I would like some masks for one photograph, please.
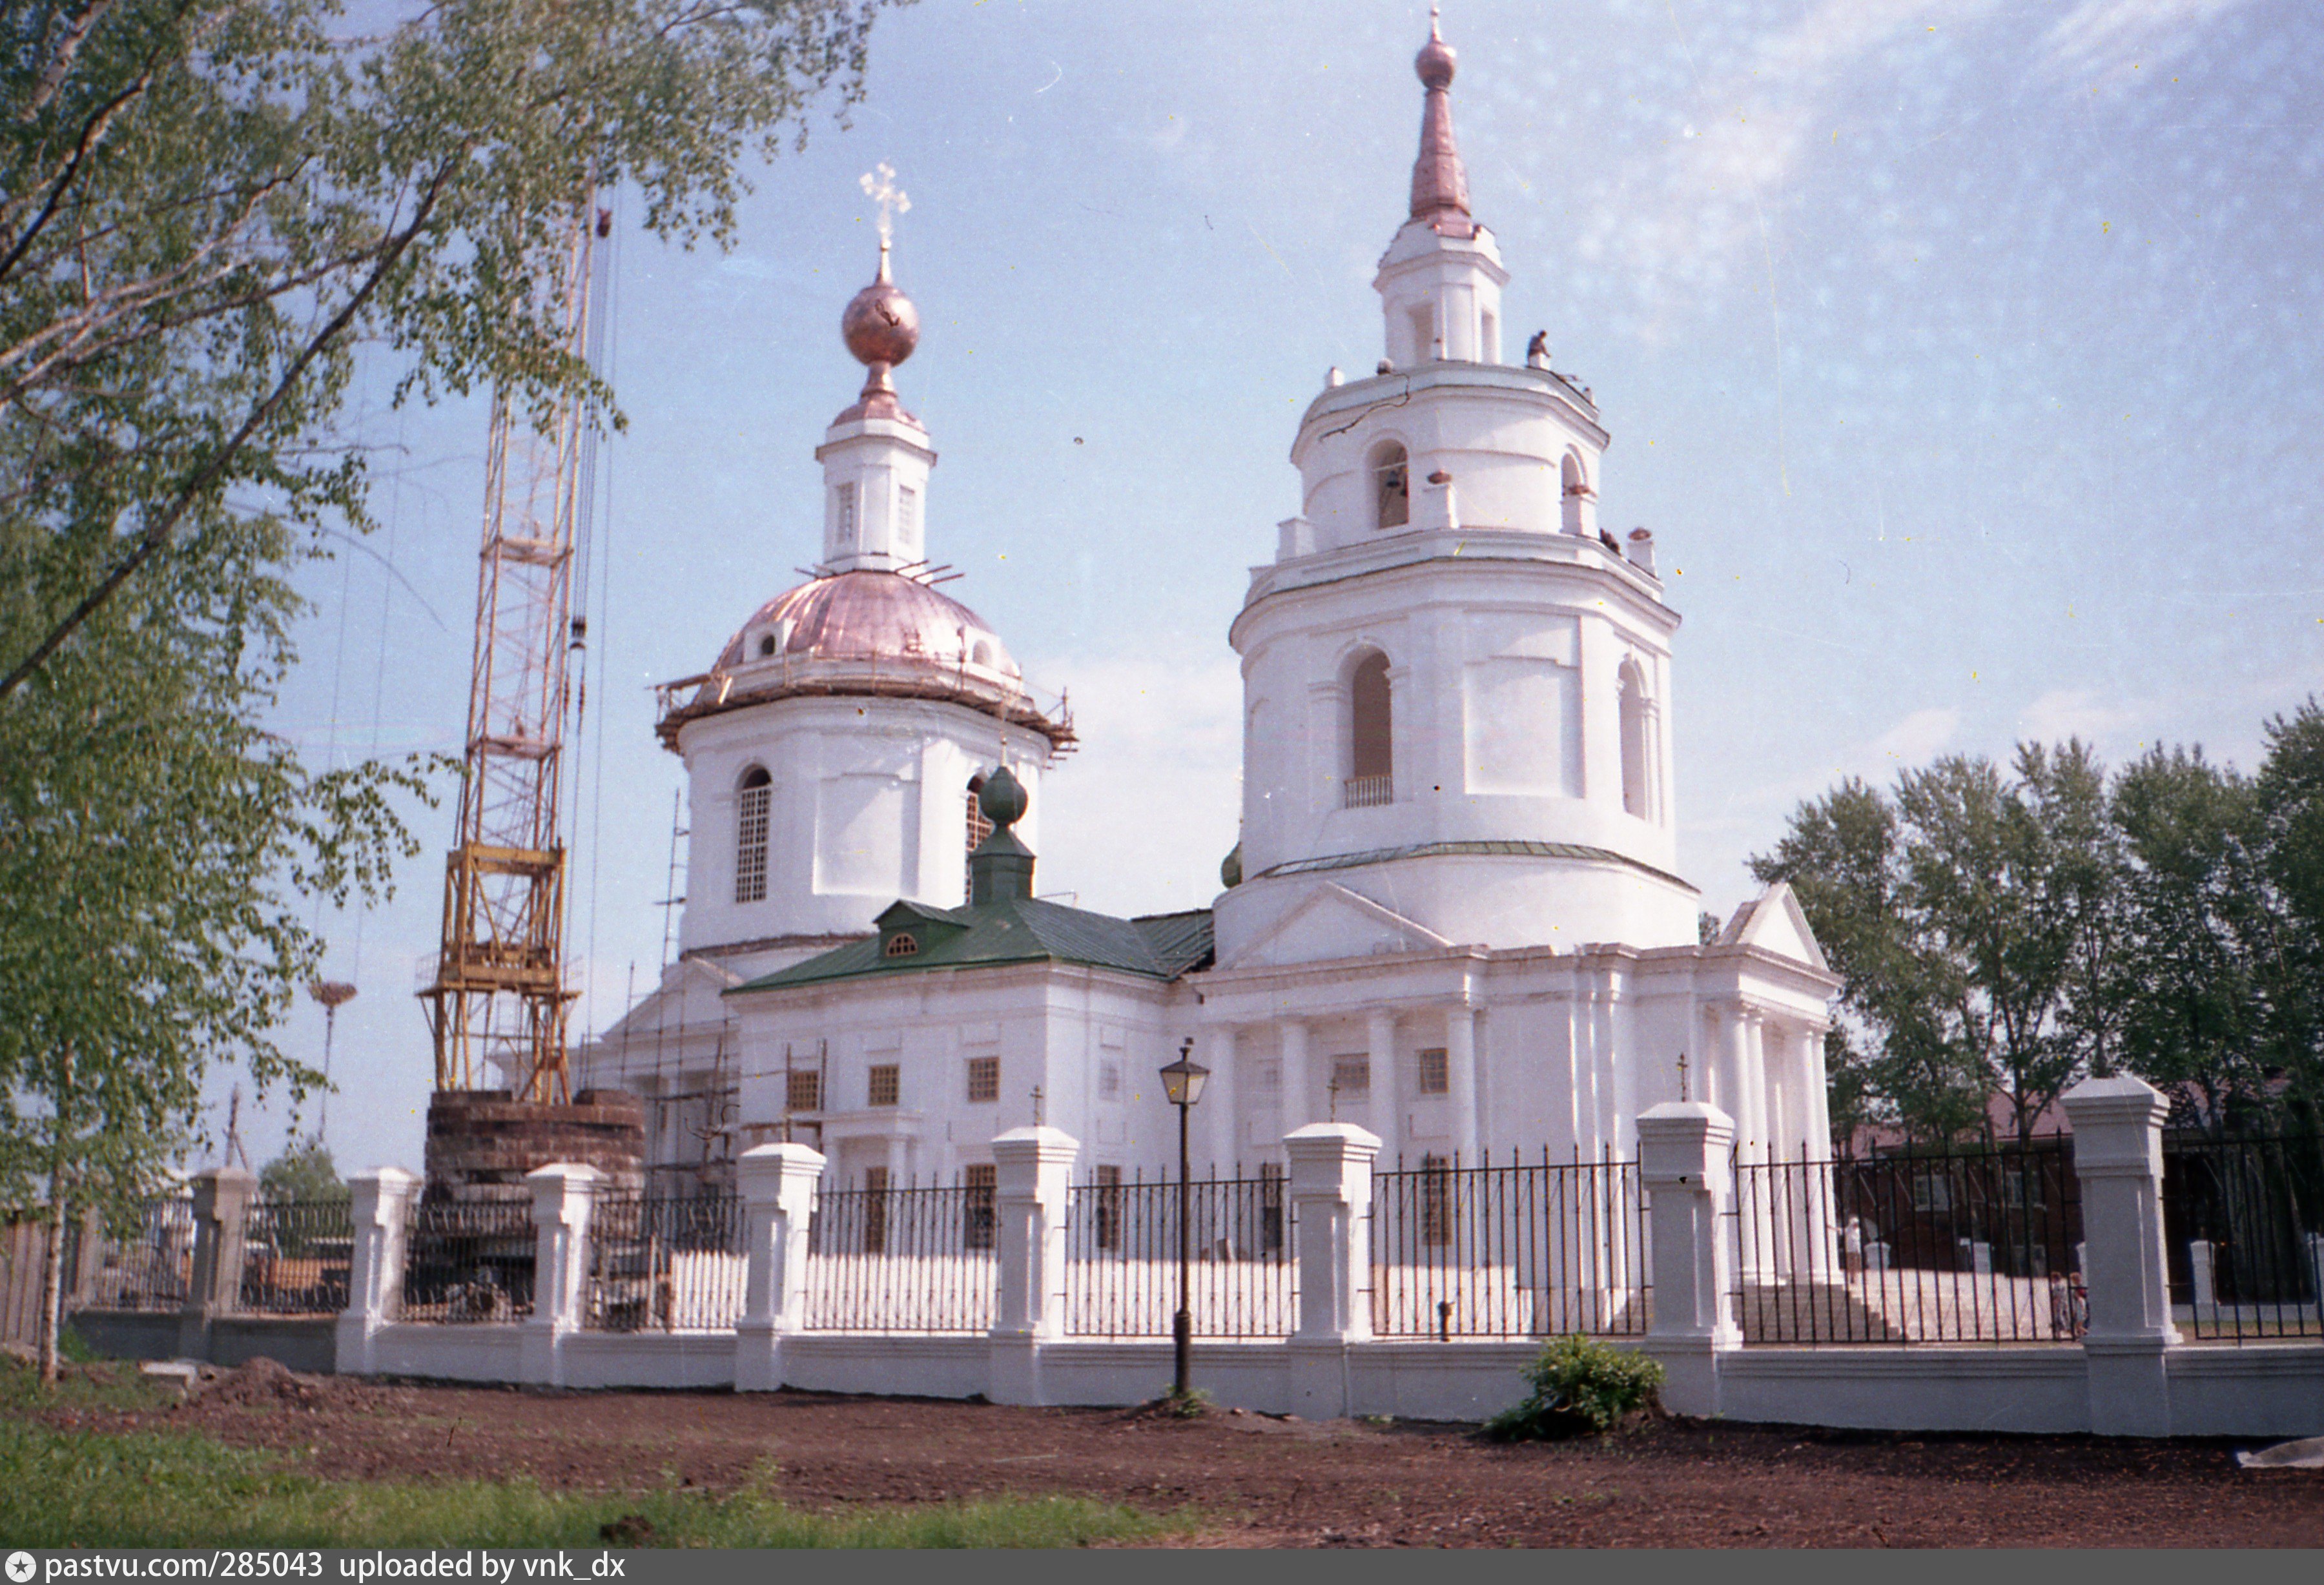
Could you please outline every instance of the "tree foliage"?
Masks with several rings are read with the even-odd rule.
[[[562,341],[553,289],[594,190],[632,191],[650,232],[686,244],[727,240],[747,154],[775,154],[827,89],[843,108],[860,94],[872,0],[447,0],[362,32],[333,0],[31,0],[0,9],[0,1199],[45,1199],[59,1235],[69,1204],[124,1208],[190,1143],[205,1074],[226,1061],[296,1092],[318,1082],[271,1037],[320,954],[300,899],[381,894],[393,860],[417,851],[394,802],[424,790],[419,765],[311,770],[260,725],[293,660],[294,570],[341,533],[366,529],[364,456],[338,427],[361,346],[395,373],[398,401],[489,389],[539,420],[569,400],[613,422],[611,394]]]
[[[2313,1118],[2319,1096],[2324,1000],[2324,712],[2312,701],[2268,726],[2268,757],[2255,779],[2209,763],[2198,750],[2157,747],[2109,778],[2085,744],[2021,745],[2007,773],[1986,760],[1954,756],[1901,774],[1892,794],[1853,779],[1799,808],[1775,849],[1748,862],[1758,880],[1791,881],[1841,981],[1840,1020],[1828,1051],[1835,1124],[1877,1120],[1940,1138],[1980,1130],[1997,1111],[2021,1138],[2061,1091],[2084,1074],[2126,1067],[2172,1092],[2186,1122],[2224,1130],[2291,1108]]]
[[[258,1188],[263,1198],[270,1203],[287,1203],[345,1201],[350,1199],[350,1188],[339,1175],[331,1152],[318,1137],[293,1145],[261,1169]]]

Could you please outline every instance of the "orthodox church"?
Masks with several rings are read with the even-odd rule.
[[[943,591],[926,540],[931,437],[902,405],[893,374],[918,345],[918,313],[888,264],[844,311],[843,336],[869,377],[824,436],[824,554],[808,581],[760,607],[705,673],[665,687],[659,736],[686,764],[690,849],[678,955],[658,989],[581,1054],[575,1084],[629,1087],[649,1102],[650,1168],[666,1187],[714,1180],[741,1149],[786,1136],[818,1146],[849,1187],[982,1175],[995,1134],[1038,1120],[1082,1140],[1082,1177],[1160,1171],[1176,1157],[1176,1122],[1156,1074],[1189,1041],[1212,1076],[1193,1120],[1197,1163],[1271,1170],[1286,1131],[1325,1118],[1363,1124],[1406,1160],[1633,1153],[1637,1113],[1668,1099],[1711,1101],[1734,1116],[1743,1152],[1830,1148],[1821,1041],[1836,982],[1788,889],[1775,887],[1702,942],[1697,890],[1677,874],[1670,707],[1677,626],[1645,530],[1618,539],[1596,517],[1607,429],[1590,390],[1552,368],[1539,336],[1519,363],[1503,361],[1505,266],[1491,232],[1474,219],[1450,108],[1456,57],[1434,30],[1416,62],[1425,97],[1408,207],[1378,268],[1385,354],[1367,378],[1331,373],[1292,438],[1300,499],[1228,631],[1245,680],[1241,834],[1210,909],[1120,919],[1043,899],[1035,890],[1039,808],[1074,734],[1066,711],[1035,696],[997,633]]]

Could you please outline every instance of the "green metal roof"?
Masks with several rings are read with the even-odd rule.
[[[880,975],[1051,961],[1118,971],[1167,981],[1210,963],[1213,952],[1212,917],[1207,909],[1124,919],[1036,899],[1010,898],[970,908],[940,908],[899,901],[881,915],[881,932],[733,988],[731,994]],[[905,956],[887,956],[884,944],[899,928],[913,931],[920,950]]]

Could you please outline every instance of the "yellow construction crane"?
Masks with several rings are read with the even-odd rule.
[[[539,429],[499,393],[490,420],[471,688],[456,843],[448,857],[439,954],[431,984],[422,991],[433,1032],[438,1092],[507,1088],[519,1101],[567,1103],[567,1019],[576,992],[566,984],[563,937],[567,858],[560,822],[561,770],[568,709],[568,661],[584,631],[573,615],[576,530],[586,491],[586,418],[579,393],[564,399],[549,430]],[[551,305],[565,346],[577,358],[589,356],[593,280],[611,216],[586,196],[576,209]]]

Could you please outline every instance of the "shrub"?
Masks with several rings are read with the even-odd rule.
[[[1532,1396],[1488,1421],[1483,1431],[1489,1438],[1503,1441],[1536,1440],[1608,1431],[1628,1413],[1654,1403],[1665,1374],[1660,1363],[1634,1351],[1622,1350],[1589,1337],[1572,1335],[1552,1340],[1526,1371]]]

